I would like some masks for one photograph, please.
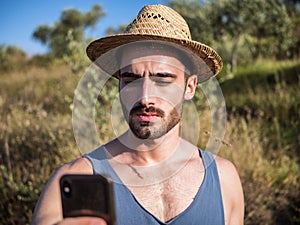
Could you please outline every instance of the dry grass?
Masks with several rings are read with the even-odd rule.
[[[249,69],[240,70],[234,79],[223,83],[222,86],[227,106],[228,117],[225,137],[223,141],[223,146],[218,154],[230,160],[236,165],[242,180],[245,192],[246,208],[245,224],[300,224],[300,218],[300,190],[299,147],[300,140],[299,131],[299,99],[295,96],[299,96],[299,62],[292,62],[280,63],[276,70],[274,64],[266,63],[257,65],[255,70],[253,66]],[[75,89],[80,77],[72,74],[66,66],[58,63],[47,68],[33,66],[7,72],[0,74],[0,183],[0,198],[1,224],[26,224],[30,222],[33,209],[41,190],[51,174],[61,164],[69,161],[80,155],[74,139],[71,123],[71,106]],[[199,96],[195,102],[196,106],[201,109],[199,122],[200,126],[199,145],[204,148],[210,136],[211,116],[203,97]],[[108,120],[98,117],[100,137],[102,141],[107,140]],[[109,95],[98,106],[98,116],[107,115]],[[108,95],[111,90],[106,90]],[[193,126],[193,123],[187,125]]]

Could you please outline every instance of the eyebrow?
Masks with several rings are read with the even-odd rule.
[[[165,72],[166,73],[162,72],[159,72],[155,74],[150,74],[150,77],[153,76],[161,77],[166,78],[175,78],[178,76],[176,74]]]
[[[125,73],[120,73],[120,78],[141,78],[142,76],[138,74],[136,74],[132,72],[123,72]]]
[[[176,78],[177,76],[176,74],[165,72],[160,72],[156,73],[150,74],[150,77],[154,77],[171,78]],[[120,76],[122,78],[140,78],[143,77],[139,74],[138,74],[131,72],[123,72],[125,73],[121,73]]]

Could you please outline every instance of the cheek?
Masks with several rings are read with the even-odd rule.
[[[125,108],[125,111],[129,112],[132,107],[137,103],[139,98],[137,94],[134,91],[134,90],[123,87],[125,88],[120,89],[119,95],[120,99],[120,102],[124,111]]]
[[[178,87],[179,86],[176,86],[172,88],[164,93],[162,93],[159,95],[163,97],[161,98],[171,106],[171,108],[175,108],[179,105],[181,105],[184,98],[184,91],[183,89]]]

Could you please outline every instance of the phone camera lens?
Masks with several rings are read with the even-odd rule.
[[[71,192],[70,187],[66,186],[64,188],[64,192],[66,193],[70,193]]]
[[[62,190],[64,194],[66,197],[70,197],[72,192],[70,183],[66,181],[63,183],[63,187]]]

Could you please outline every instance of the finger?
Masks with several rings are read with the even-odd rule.
[[[73,218],[67,218],[62,221],[61,221],[55,225],[106,225],[108,224],[104,220],[100,218],[90,217],[75,217]]]

